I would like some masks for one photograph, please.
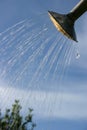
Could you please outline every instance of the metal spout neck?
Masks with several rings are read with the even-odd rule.
[[[74,23],[81,15],[87,11],[87,0],[80,0],[80,2],[70,11],[71,12],[67,14]]]

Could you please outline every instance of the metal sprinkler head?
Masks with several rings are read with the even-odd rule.
[[[50,18],[55,26],[56,26],[56,28],[66,36],[71,39],[75,41],[77,41],[75,32],[74,27],[74,23],[69,19],[67,15],[58,14],[58,13],[50,11],[48,11]]]
[[[71,39],[77,42],[76,34],[75,31],[74,26],[75,22],[83,13],[87,11],[87,0],[82,0],[67,14],[60,14],[52,11],[48,11],[48,15],[49,14],[51,20],[57,29],[66,36],[70,39]]]

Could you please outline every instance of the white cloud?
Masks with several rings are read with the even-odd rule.
[[[8,107],[12,105],[15,99],[19,99],[23,107],[23,112],[27,112],[28,107],[31,107],[34,108],[35,114],[39,118],[57,118],[74,119],[83,118],[87,118],[87,103],[86,98],[87,100],[87,95],[83,93],[84,94],[78,93],[79,94],[67,92],[47,92],[39,91],[23,90],[7,87],[1,87],[0,85],[0,101],[1,107],[2,109]],[[29,103],[29,106],[28,105]]]

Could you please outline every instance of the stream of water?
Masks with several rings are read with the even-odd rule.
[[[44,15],[44,16],[39,19],[41,20],[35,19],[36,20],[31,19],[27,19],[20,22],[9,28],[3,32],[0,33],[0,79],[4,82],[6,82],[7,86],[14,87],[14,88],[9,88],[5,89],[4,91],[4,87],[2,91],[6,94],[3,96],[8,95],[6,101],[8,100],[12,100],[13,99],[8,99],[14,95],[18,96],[20,100],[22,97],[22,101],[23,103],[25,99],[26,101],[26,105],[28,102],[30,96],[32,98],[31,103],[33,99],[34,100],[40,105],[38,99],[36,98],[37,94],[34,93],[34,98],[32,95],[32,89],[37,91],[46,89],[50,90],[52,86],[55,90],[54,86],[47,85],[50,83],[57,81],[59,86],[64,76],[65,71],[66,69],[70,64],[74,50],[74,46],[73,41],[70,40],[64,37],[61,33],[57,31],[53,25],[48,17]],[[56,94],[50,105],[50,101],[51,97],[52,98],[50,94],[44,93],[42,98],[41,94],[39,95],[39,99],[41,95],[41,99],[42,105],[44,101],[46,104],[46,100],[48,97],[47,103],[49,102],[48,106],[47,106],[47,110],[51,111],[48,107],[51,107],[54,100],[56,105],[56,99],[58,99],[57,95]],[[24,95],[22,90],[26,90],[25,91],[29,90],[28,94],[26,94],[27,97],[25,98],[25,92]],[[19,91],[14,93],[15,89],[21,88],[20,94],[18,94]],[[79,58],[79,53],[78,51],[77,58]],[[45,23],[44,20],[45,16],[46,18]],[[11,96],[9,97],[9,93],[11,93]],[[5,105],[3,101],[2,106]]]

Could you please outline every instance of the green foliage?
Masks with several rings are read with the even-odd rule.
[[[12,106],[12,109],[6,109],[5,113],[2,117],[1,109],[0,112],[0,130],[35,130],[33,129],[37,126],[35,125],[37,124],[33,123],[33,118],[32,120],[33,116],[33,113],[32,115],[33,109],[29,108],[29,110],[28,114],[24,119],[21,115],[20,112],[22,108],[20,105],[18,100],[15,100],[15,102]]]

